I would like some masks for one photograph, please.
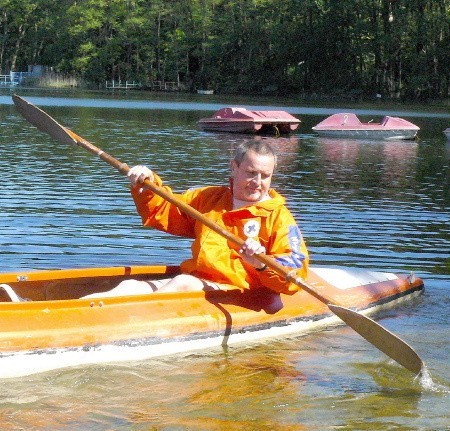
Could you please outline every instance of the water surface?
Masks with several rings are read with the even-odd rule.
[[[450,116],[410,112],[410,120],[422,127],[417,141],[380,142],[320,139],[310,129],[328,113],[317,110],[310,114],[302,107],[288,107],[290,113],[302,112],[300,130],[290,137],[278,138],[203,133],[195,126],[199,118],[209,115],[216,102],[180,101],[193,105],[188,110],[166,100],[144,101],[150,105],[130,106],[136,100],[126,98],[105,106],[104,97],[81,103],[78,98],[66,98],[59,102],[46,95],[33,95],[59,122],[131,166],[141,162],[154,168],[176,192],[200,185],[227,183],[228,161],[234,148],[245,139],[270,139],[280,154],[280,162],[274,185],[286,197],[308,243],[314,266],[355,266],[384,271],[414,272],[425,280],[425,295],[379,315],[376,320],[412,345],[426,363],[437,387],[425,388],[347,327],[318,333],[216,351],[132,363],[72,368],[1,382],[0,419],[4,430],[113,430],[325,430],[449,430],[450,416],[449,316],[450,296],[450,192],[449,172],[450,146],[441,131],[450,126]],[[141,227],[124,178],[107,165],[82,149],[61,145],[36,130],[17,114],[8,95],[0,96],[0,156],[1,176],[0,271],[140,264],[176,264],[189,255],[190,241]]]

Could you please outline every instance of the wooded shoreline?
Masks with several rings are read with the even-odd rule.
[[[184,91],[210,90],[222,94],[244,94],[278,96],[300,95],[305,98],[323,97],[348,100],[389,99],[417,101],[444,100],[450,97],[450,8],[447,0],[397,0],[349,0],[336,2],[331,0],[185,0],[90,0],[79,2],[72,0],[8,0],[2,3],[0,50],[0,74],[27,70],[30,66],[39,65],[56,74],[66,76],[84,88],[102,88],[108,80],[133,81],[148,89],[156,81],[174,83]]]

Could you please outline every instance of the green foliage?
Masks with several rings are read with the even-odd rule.
[[[433,98],[448,98],[450,89],[450,8],[448,0],[340,0],[49,0],[0,0],[0,70],[4,73],[14,70],[25,70],[28,65],[41,64],[100,85],[106,80],[134,80],[149,86],[154,80],[182,82],[188,89],[211,88],[219,92],[264,93],[285,95],[300,94],[306,95],[319,94],[354,97],[379,93],[386,97]]]

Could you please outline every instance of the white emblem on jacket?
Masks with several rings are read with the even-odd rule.
[[[254,238],[258,236],[260,229],[260,225],[258,221],[256,220],[248,220],[244,225],[244,234],[249,238]]]

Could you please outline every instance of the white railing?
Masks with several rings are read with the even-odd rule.
[[[134,81],[123,81],[119,80],[117,81],[114,80],[110,81],[106,81],[106,88],[109,89],[124,89],[137,88],[141,87],[141,83]]]
[[[182,87],[179,83],[170,81],[153,81],[144,88],[149,88],[154,91],[178,91],[182,89]],[[113,80],[111,81],[106,81],[106,89],[126,89],[139,88],[143,87],[140,82],[132,81]]]
[[[0,86],[11,86],[20,85],[24,79],[26,77],[32,75],[28,72],[10,72],[9,74],[5,75],[0,75]]]
[[[152,90],[161,91],[176,91],[180,90],[180,87],[177,82],[167,81],[152,81],[151,84],[151,88]]]
[[[11,82],[10,75],[0,75],[0,86],[5,86],[14,85]]]

